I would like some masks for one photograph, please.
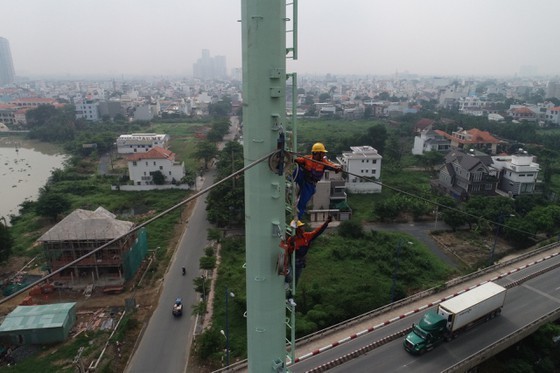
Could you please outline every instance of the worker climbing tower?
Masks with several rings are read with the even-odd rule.
[[[249,372],[286,372],[286,313],[284,276],[279,275],[277,266],[280,242],[285,233],[286,197],[286,181],[283,170],[283,155],[278,155],[277,170],[264,162],[245,172],[246,271],[247,293],[247,312],[248,364]],[[286,49],[287,25],[295,20],[286,17],[287,5],[285,1],[242,0],[242,44],[244,161],[246,166],[276,149],[283,150],[286,124],[286,59],[288,54],[295,55],[295,46]],[[294,15],[296,6],[292,4]]]

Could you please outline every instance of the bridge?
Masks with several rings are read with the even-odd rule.
[[[427,290],[299,339],[296,344],[296,358],[288,367],[291,372],[369,372],[373,370],[383,372],[398,372],[412,369],[416,372],[463,372],[477,365],[529,335],[543,325],[560,318],[560,286],[557,280],[560,275],[560,243],[553,243],[459,278],[453,279],[440,287]],[[488,281],[493,281],[509,289],[501,316],[462,334],[457,339],[442,345],[420,357],[409,355],[402,347],[403,338],[410,330],[412,323],[417,323],[423,313],[441,302]],[[247,361],[241,361],[217,372],[247,371]]]

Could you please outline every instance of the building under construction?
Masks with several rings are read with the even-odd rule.
[[[79,209],[75,210],[38,239],[44,250],[49,272],[53,272],[113,240],[122,236],[119,240],[58,273],[53,279],[71,287],[81,287],[92,284],[96,286],[112,286],[123,285],[125,281],[131,278],[139,267],[147,252],[147,241],[145,231],[141,230],[133,234],[126,234],[134,228],[134,223],[116,219],[115,215],[100,206],[95,211],[91,211]]]

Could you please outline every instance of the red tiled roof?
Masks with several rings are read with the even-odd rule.
[[[160,147],[155,147],[147,152],[143,153],[135,153],[128,156],[127,159],[129,161],[136,161],[146,159],[168,159],[174,161],[175,157],[174,153],[168,150],[164,149]]]
[[[435,122],[434,120],[426,118],[422,118],[415,124],[415,128],[420,129],[424,129],[429,126],[434,124]]]
[[[12,101],[13,102],[15,103],[20,102],[27,102],[46,103],[53,103],[57,100],[50,98],[41,98],[34,97],[30,98],[18,98]]]
[[[560,111],[560,106],[555,106],[557,107],[553,107],[548,110]]]
[[[517,108],[511,109],[512,112],[518,113],[522,114],[520,113],[534,114],[534,112],[528,108],[526,107],[521,107]]]
[[[471,140],[461,139],[456,136],[450,135],[442,131],[436,130],[435,132],[449,139],[457,142],[463,144],[485,144],[489,143],[493,144],[497,144],[501,143],[501,141],[492,136],[488,131],[482,131],[478,129],[470,129],[472,130],[462,131],[462,133],[470,135]]]

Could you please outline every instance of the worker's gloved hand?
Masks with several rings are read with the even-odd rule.
[[[332,222],[333,218],[331,215],[329,215],[326,220],[327,224],[328,223]]]
[[[335,173],[337,174],[341,172],[343,170],[341,169],[343,168],[339,167],[335,169]]]

